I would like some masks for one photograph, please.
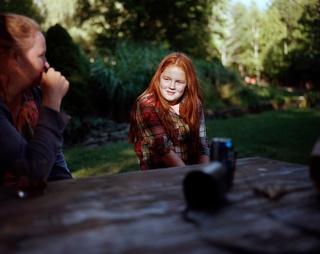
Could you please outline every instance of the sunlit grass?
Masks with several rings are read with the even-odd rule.
[[[239,158],[259,156],[286,161],[296,163],[305,164],[309,164],[309,155],[316,140],[320,135],[320,111],[309,109],[289,109],[291,110],[270,111],[255,115],[248,115],[241,117],[222,120],[215,120],[207,122],[207,129],[208,137],[219,136],[226,136],[232,138]]]
[[[97,148],[90,148],[80,147],[69,149],[65,149],[64,153],[68,166],[72,173],[75,178],[95,176],[110,174],[120,173],[138,170],[137,158],[134,152],[133,145],[130,145],[125,142],[120,142],[118,143],[113,143],[104,145]]]
[[[231,138],[238,153],[238,158],[253,157],[258,156],[295,163],[304,164],[308,164],[311,151],[316,140],[320,135],[320,110],[306,109],[289,109],[291,110],[270,111],[259,114],[251,114],[236,118],[207,121],[207,133],[209,141],[215,136]],[[74,177],[78,178],[120,173],[140,170],[139,169],[136,156],[134,152],[133,145],[130,145],[125,141],[117,143],[107,144],[97,148],[86,148],[82,147],[65,149],[64,152],[68,165]]]

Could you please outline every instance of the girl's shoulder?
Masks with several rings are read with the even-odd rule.
[[[138,100],[138,104],[140,107],[151,106],[155,107],[157,101],[155,96],[152,94],[146,94],[144,95]]]

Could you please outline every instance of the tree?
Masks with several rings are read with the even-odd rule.
[[[282,66],[284,67],[279,74],[281,76],[277,76],[277,80],[279,80],[282,85],[290,86],[290,76],[288,72],[291,62],[291,52],[295,50],[299,43],[296,39],[295,33],[297,26],[303,10],[302,6],[298,3],[303,1],[299,0],[293,1],[277,0],[273,0],[272,3],[271,8],[276,8],[280,15],[280,20],[285,27],[285,32],[286,32],[285,36],[281,42],[282,44],[283,54],[279,56],[279,59],[282,59],[283,63]]]
[[[296,47],[291,53],[291,60],[290,73],[294,74],[299,83],[294,85],[302,85],[304,86],[308,83],[314,85],[315,88],[320,89],[320,76],[319,72],[320,60],[320,0],[314,0],[309,4],[305,6],[297,27],[295,33],[296,38],[299,42],[299,46]]]
[[[72,28],[75,24],[74,20],[73,19],[75,11],[76,0],[67,0],[69,1],[61,0],[38,0],[37,3],[42,14],[46,18],[42,25],[42,27],[46,30],[50,27],[55,25],[58,24],[63,24],[63,26],[67,29],[68,29]]]
[[[40,15],[40,11],[39,7],[35,4],[33,0],[4,0],[6,1],[1,1],[0,8],[0,13],[13,13],[25,15],[36,20],[38,23],[42,23],[44,19],[44,17]]]
[[[226,66],[231,62],[230,55],[227,54],[226,49],[227,45],[229,45],[228,40],[230,37],[230,29],[232,26],[232,20],[228,14],[229,0],[221,0],[221,1],[213,5],[212,12],[212,16],[210,20],[210,29],[212,32],[212,43],[215,51],[214,53],[215,57],[220,58],[223,65]]]
[[[280,84],[288,86],[297,86],[300,78],[297,74],[297,69],[293,66],[298,64],[297,61],[297,55],[304,51],[303,41],[310,36],[306,33],[303,34],[299,22],[305,9],[317,0],[298,0],[294,1],[278,0],[273,0],[270,8],[268,12],[270,18],[272,16],[273,24],[277,24],[278,29],[274,25],[272,31],[274,31],[274,46],[269,48],[265,55],[266,55],[264,62],[264,68],[270,79]],[[309,62],[302,61],[299,63],[305,62],[305,66],[310,67]],[[312,14],[318,16],[316,11]]]
[[[51,66],[66,76],[70,83],[70,87],[68,92],[63,101],[63,109],[73,115],[81,116],[86,114],[93,113],[92,102],[92,89],[90,86],[90,77],[88,61],[81,50],[73,41],[71,37],[68,33],[62,26],[58,24],[49,28],[46,34],[47,48],[47,52],[46,56]]]
[[[263,24],[261,32],[261,51],[260,55],[262,62],[262,74],[266,79],[275,81],[281,72],[282,74],[287,68],[288,64],[285,60],[283,42],[286,38],[287,34],[287,30],[285,24],[281,20],[281,14],[277,8],[272,7],[267,11],[263,17]]]
[[[243,4],[238,3],[234,6],[230,10],[229,18],[227,24],[227,29],[224,35],[221,39],[219,51],[221,56],[222,62],[225,66],[233,67],[239,70],[243,77],[249,69],[254,55],[250,43],[254,37],[252,35],[252,25],[251,14]]]
[[[77,11],[77,15],[80,23],[83,24],[88,22],[95,32],[97,37],[94,40],[97,46],[114,48],[119,39],[131,39],[135,41],[150,41],[161,42],[174,50],[181,51],[195,55],[202,56],[206,56],[211,53],[211,32],[209,28],[209,23],[213,4],[220,0],[183,0],[177,1],[165,0],[161,1],[155,0],[121,0],[117,1],[113,0],[106,1],[102,0],[78,0]]]

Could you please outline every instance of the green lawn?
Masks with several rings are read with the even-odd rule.
[[[308,164],[309,156],[313,146],[320,134],[320,110],[310,109],[290,109],[279,111],[269,111],[259,114],[251,114],[240,117],[227,119],[207,121],[207,134],[210,141],[215,136],[222,137],[228,137],[232,139],[239,158],[260,156],[278,160],[302,164]],[[120,143],[109,144],[93,149],[80,147],[69,149],[65,149],[64,152],[68,165],[75,178],[94,176],[109,174],[120,173],[138,170],[137,160],[132,145],[127,144],[127,142],[118,142]]]

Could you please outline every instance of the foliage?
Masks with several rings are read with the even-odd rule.
[[[214,86],[218,86],[224,84],[232,83],[236,86],[240,84],[241,82],[239,75],[233,71],[228,69],[222,65],[221,61],[217,58],[211,59],[213,60],[208,60],[201,58],[194,58],[193,56],[192,60],[194,64],[197,74],[198,78],[203,81],[203,82],[208,83]]]
[[[320,76],[319,72],[320,60],[320,14],[319,10],[320,6],[320,1],[318,0],[313,4],[306,6],[299,21],[299,27],[295,30],[298,30],[297,35],[297,40],[299,40],[299,45],[291,52],[290,57],[290,68],[288,71],[290,76],[292,84],[295,80],[299,80],[298,81],[295,86],[304,85],[311,82],[320,90]]]
[[[260,90],[242,86],[242,79],[247,76],[255,76],[259,86],[264,81],[274,87],[284,85],[305,88],[307,85],[319,89],[320,77],[318,72],[319,60],[319,0],[271,0],[269,8],[265,11],[258,10],[253,1],[249,9],[239,3],[231,7],[228,0],[199,0],[163,1],[149,0],[145,1],[135,0],[79,0],[61,1],[39,0],[34,3],[27,0],[21,0],[17,6],[17,1],[5,0],[0,8],[14,11],[36,17],[37,12],[47,19],[41,23],[45,28],[56,23],[63,24],[64,28],[59,25],[51,27],[48,31],[48,58],[52,66],[61,71],[71,83],[69,91],[63,102],[64,110],[76,117],[96,113],[104,117],[116,116],[118,120],[126,120],[134,99],[146,88],[158,63],[169,50],[186,52],[193,60],[203,89],[206,108],[213,110],[228,106],[247,105],[261,100],[286,101],[286,97],[275,93]],[[309,95],[309,105],[314,105],[314,95]]]
[[[238,158],[254,157],[258,156],[295,163],[305,164],[309,164],[309,156],[315,142],[320,135],[319,131],[320,121],[320,111],[313,109],[289,109],[291,110],[268,111],[257,115],[251,114],[240,117],[226,119],[206,121],[208,140],[210,140],[214,137],[229,137],[231,138],[238,153]],[[133,146],[125,142],[118,142],[120,143],[106,144],[97,148],[91,148],[79,147],[64,149],[64,153],[69,167],[74,177],[78,178],[135,171],[139,170],[137,159]]]
[[[72,147],[87,141],[97,136],[106,135],[111,131],[117,130],[118,132],[123,126],[119,128],[119,124],[110,119],[102,117],[93,116],[77,117],[73,116],[68,124],[65,129],[63,134],[64,138],[64,145],[67,147]]]
[[[319,109],[320,105],[320,92],[319,90],[317,91],[308,91],[305,96],[307,101],[307,106],[312,108],[314,107],[318,107]]]
[[[261,99],[266,100],[271,100],[276,97],[286,97],[299,96],[304,95],[300,92],[290,92],[280,88],[271,87],[269,86],[265,86],[247,85],[248,88],[249,86],[252,90],[253,88],[257,94]]]
[[[209,28],[212,6],[217,0],[186,0],[176,1],[166,0],[162,1],[154,0],[148,0],[144,1],[136,0],[94,0],[90,1],[84,0],[78,0],[77,11],[76,16],[81,24],[89,23],[96,33],[96,37],[92,42],[99,47],[104,47],[107,45],[111,48],[116,45],[118,40],[126,38],[136,41],[149,41],[161,43],[168,45],[173,51],[180,51],[199,56],[207,56],[210,52],[211,47],[210,43],[211,37],[211,32]]]
[[[268,9],[265,12],[259,11],[253,1],[249,9],[242,4],[238,3],[230,8],[229,16],[225,17],[217,26],[213,26],[213,30],[217,28],[221,33],[220,37],[214,36],[213,44],[217,47],[221,60],[224,65],[239,70],[241,77],[252,76],[256,77],[259,83],[260,78],[265,79],[273,85],[281,85],[297,87],[305,84],[310,81],[314,83],[315,86],[319,86],[320,78],[317,69],[319,65],[319,10],[320,0],[298,0],[294,1],[280,0],[272,0]],[[225,24],[225,30],[221,29],[221,24]]]
[[[147,43],[137,43],[126,41],[122,41],[117,46],[113,54],[98,55],[91,67],[91,75],[97,86],[96,103],[96,107],[99,111],[100,114],[113,116],[118,120],[127,120],[128,118],[129,112],[134,101],[147,87],[158,65],[164,56],[169,53],[167,50],[160,46]]]
[[[226,106],[226,104],[224,100],[231,96],[228,91],[236,91],[241,84],[240,76],[235,72],[224,67],[219,59],[206,60],[197,58],[192,58],[203,94],[204,101],[205,103],[205,107],[211,109],[220,109]]]
[[[41,24],[44,20],[44,16],[40,15],[40,8],[35,4],[33,0],[4,0],[6,1],[1,1],[0,8],[0,13],[13,13],[25,15],[34,19]]]
[[[39,6],[39,10],[43,17],[47,17],[46,18],[42,24],[43,29],[47,29],[57,24],[63,24],[64,27],[69,29],[75,25],[74,19],[75,7],[77,0],[53,0],[55,1],[49,0],[37,0],[38,6]]]
[[[42,23],[44,28],[57,23],[63,24],[89,56],[105,49],[114,50],[119,40],[126,38],[139,42],[144,41],[156,41],[165,47],[177,51],[181,51],[208,60],[214,57],[220,58],[224,66],[232,67],[239,72],[242,77],[249,76],[256,76],[260,81],[260,76],[274,84],[297,86],[311,79],[318,87],[319,79],[317,70],[319,55],[319,19],[318,10],[319,0],[298,0],[294,1],[280,0],[270,0],[270,7],[265,11],[258,10],[253,0],[251,7],[247,8],[239,2],[232,7],[227,0],[201,0],[163,1],[149,0],[141,2],[140,0],[108,0],[78,0],[62,1],[38,0],[35,5],[31,0],[12,1],[7,0],[1,4],[1,9],[8,9],[34,17],[39,13],[46,19]],[[95,46],[99,47],[97,52]]]
[[[259,105],[261,101],[259,97],[256,92],[248,87],[243,87],[237,94],[240,100],[240,105],[249,106],[255,105]]]
[[[47,48],[47,54],[46,54],[48,61],[52,67],[61,72],[70,81],[70,88],[63,102],[63,107],[69,114],[76,115],[84,115],[92,112],[92,89],[90,88],[89,69],[89,65],[87,59],[77,45],[72,40],[72,39],[68,33],[61,25],[58,24],[49,28],[46,34]]]
[[[231,84],[227,84],[220,87],[219,90],[215,89],[212,85],[203,83],[202,85],[204,94],[204,107],[208,118],[215,117],[219,118],[224,117],[225,113],[230,116],[236,116],[243,115],[244,112],[248,111],[252,113],[259,112],[276,108],[305,108],[309,102],[309,106],[316,107],[319,103],[320,98],[318,93],[310,92],[304,97],[302,92],[290,92],[285,90],[272,87],[263,87],[255,85],[240,85],[235,87]],[[95,116],[79,117],[72,116],[71,120],[64,131],[65,146],[76,146],[102,132],[106,133],[108,129],[119,129],[119,124],[113,120],[115,118],[108,118]],[[115,116],[119,118],[116,113],[119,115],[119,110],[115,112]]]
[[[264,58],[264,67],[265,73],[270,79],[272,83],[295,87],[302,86],[311,81],[318,87],[320,80],[316,66],[319,65],[319,10],[320,0],[291,1],[281,0],[273,0],[268,14],[278,23],[285,28],[284,32],[279,33],[275,42],[274,47],[269,49]]]
[[[246,85],[246,88],[251,90],[251,95],[247,101],[245,97],[242,97],[242,105],[246,105],[248,106],[266,103],[266,102],[271,103],[276,107],[306,107],[304,100],[304,93],[300,91],[286,91],[285,89],[268,86]],[[303,101],[300,101],[300,98],[303,98]]]

